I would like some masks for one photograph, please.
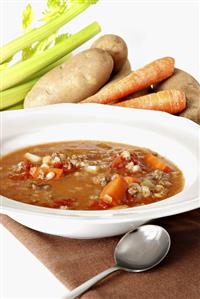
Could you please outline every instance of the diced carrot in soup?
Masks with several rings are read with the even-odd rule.
[[[117,176],[105,186],[100,194],[100,199],[107,203],[108,203],[113,206],[121,204],[126,195],[127,187],[128,189],[128,184],[124,178],[121,176],[119,175]]]
[[[148,153],[145,157],[145,162],[151,167],[155,169],[158,169],[166,172],[170,172],[172,171],[171,167],[170,167],[160,159],[154,155],[150,153]]]

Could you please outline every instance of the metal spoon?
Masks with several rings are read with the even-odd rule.
[[[127,233],[124,237],[120,240],[115,249],[114,256],[116,264],[115,266],[108,269],[95,276],[84,283],[70,292],[65,298],[67,299],[71,299],[75,298],[83,293],[90,288],[95,284],[108,275],[118,270],[124,270],[130,272],[140,272],[148,270],[159,264],[163,260],[167,254],[169,250],[171,242],[170,237],[167,231],[163,228],[159,226],[155,225],[143,225],[136,229]]]

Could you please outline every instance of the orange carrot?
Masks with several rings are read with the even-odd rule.
[[[61,178],[59,177],[61,177],[63,173],[63,169],[55,168],[50,168],[50,171],[54,172],[55,176],[53,179],[53,180],[57,180]]]
[[[82,101],[82,103],[95,103],[108,104],[113,102],[133,93],[144,89],[157,82],[159,82],[169,77],[173,74],[174,70],[174,59],[170,57],[166,57],[154,61],[151,63],[146,65],[142,68],[136,71],[131,73],[122,79],[117,81],[112,84],[105,85],[101,90],[92,96]]]
[[[42,168],[38,167],[33,167],[29,170],[31,170],[31,176],[35,179],[37,179],[38,178],[40,174],[40,169]]]
[[[100,200],[102,200],[111,205],[113,205],[120,204],[124,198],[125,197],[128,186],[128,184],[124,178],[121,176],[119,175],[117,176],[105,186],[100,194]]]
[[[186,107],[186,100],[185,95],[183,91],[175,90],[166,90],[132,99],[114,104],[117,106],[133,108],[145,109],[152,110],[157,110],[167,112],[173,114],[179,113],[179,112],[183,111]]]
[[[145,157],[144,159],[147,165],[148,165],[154,169],[158,169],[163,171],[166,172],[171,172],[172,170],[167,164],[162,161],[157,157],[151,153],[148,153]]]

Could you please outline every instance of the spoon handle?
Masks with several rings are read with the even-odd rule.
[[[73,299],[82,294],[90,288],[95,284],[104,278],[108,275],[120,269],[120,267],[116,266],[109,268],[93,277],[82,284],[78,287],[71,291],[65,298],[66,299]]]

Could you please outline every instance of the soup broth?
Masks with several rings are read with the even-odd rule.
[[[174,195],[183,189],[184,181],[182,172],[170,161],[156,153],[148,149],[130,145],[109,142],[91,141],[67,141],[33,146],[18,150],[3,157],[0,162],[0,178],[1,184],[0,191],[1,195],[14,200],[33,205],[52,208],[79,210],[95,210],[116,209],[132,207],[153,203],[165,199]]]

